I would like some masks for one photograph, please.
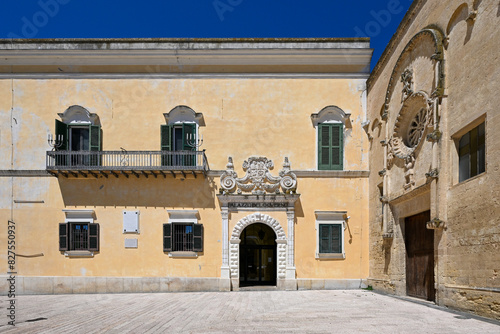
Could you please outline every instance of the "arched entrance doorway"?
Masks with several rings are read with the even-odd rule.
[[[272,228],[265,224],[259,223],[254,223],[246,227],[242,232],[240,236],[241,241],[239,246],[240,250],[240,286],[265,285],[276,285],[277,269],[276,255],[277,251],[276,235]]]

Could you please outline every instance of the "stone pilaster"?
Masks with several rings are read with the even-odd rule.
[[[293,208],[289,208],[287,211],[287,227],[288,233],[287,248],[286,271],[285,280],[286,278],[285,286],[286,290],[297,290],[296,271],[294,257],[294,227],[295,213]]]
[[[230,291],[231,287],[230,278],[230,273],[231,271],[229,265],[229,246],[228,223],[229,213],[227,207],[222,207],[221,213],[222,221],[222,261],[220,283],[220,291]]]

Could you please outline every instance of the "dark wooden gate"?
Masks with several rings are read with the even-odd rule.
[[[405,235],[406,257],[406,279],[407,295],[432,301],[435,299],[434,276],[434,231],[426,228],[426,222],[430,221],[430,210],[410,217],[405,218]]]

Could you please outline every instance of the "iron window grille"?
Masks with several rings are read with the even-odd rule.
[[[99,251],[99,224],[95,223],[69,222],[67,223],[59,223],[59,251]]]
[[[164,239],[163,246],[164,252],[203,252],[203,224],[187,223],[171,223],[163,225],[163,235]]]

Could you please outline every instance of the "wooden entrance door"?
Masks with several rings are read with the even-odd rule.
[[[406,257],[406,279],[407,295],[432,301],[434,301],[435,296],[434,279],[434,231],[426,228],[426,222],[430,221],[430,210],[410,217],[405,218],[405,235]]]

